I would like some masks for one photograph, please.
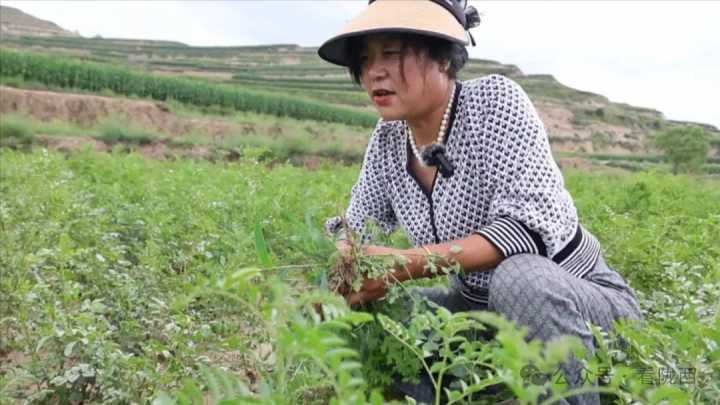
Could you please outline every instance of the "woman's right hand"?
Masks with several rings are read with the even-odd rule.
[[[343,239],[336,241],[335,245],[338,251],[340,252],[344,255],[345,254],[349,254],[352,250],[352,246],[350,242],[346,239]]]

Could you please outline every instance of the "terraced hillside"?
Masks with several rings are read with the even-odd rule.
[[[2,36],[0,47],[64,57],[76,62],[94,62],[121,68],[125,67],[159,76],[184,77],[196,82],[237,89],[237,91],[281,97],[285,102],[289,99],[301,100],[318,105],[332,104],[357,113],[357,122],[372,122],[373,109],[363,91],[351,83],[343,69],[328,64],[317,58],[316,49],[289,44],[235,47],[195,47],[176,42],[162,41],[68,37]],[[654,133],[671,126],[684,125],[689,123],[668,121],[659,111],[612,102],[604,96],[574,89],[563,85],[550,75],[526,75],[518,67],[487,60],[473,59],[462,72],[461,80],[494,73],[505,75],[519,82],[533,99],[548,130],[551,143],[557,153],[616,160],[632,155],[635,162],[651,162],[659,160],[650,140]],[[710,125],[702,125],[714,136],[711,162],[716,163],[720,146],[720,131]],[[44,83],[64,90],[58,83]],[[26,81],[44,81],[31,77],[25,77]],[[23,83],[14,83],[10,80],[10,85],[22,87]]]

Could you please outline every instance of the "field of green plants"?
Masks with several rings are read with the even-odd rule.
[[[219,140],[204,133],[173,134],[135,126],[128,117],[109,116],[92,125],[40,120],[22,112],[2,115],[0,125],[0,403],[143,403],[166,404],[239,403],[282,404],[315,403],[351,404],[405,402],[388,388],[398,375],[411,379],[426,369],[439,392],[435,402],[492,404],[511,399],[545,405],[578,392],[599,391],[604,404],[720,404],[720,243],[720,185],[716,177],[669,176],[665,156],[565,153],[638,173],[617,175],[566,172],[566,179],[584,223],[602,242],[608,262],[637,290],[646,320],[642,325],[618,325],[613,334],[593,329],[599,346],[594,356],[584,357],[577,342],[568,338],[546,347],[523,339],[523,332],[490,313],[455,314],[425,311],[405,286],[392,289],[385,301],[353,310],[331,291],[335,246],[322,232],[324,218],[341,213],[360,168],[339,163],[360,161],[364,136],[377,121],[362,90],[351,84],[344,70],[318,60],[314,49],[288,45],[245,47],[191,47],[177,42],[115,39],[7,37],[0,38],[0,83],[16,87],[159,100],[176,116],[207,119],[238,127]],[[626,126],[645,136],[672,125],[654,111],[610,102],[604,97],[566,87],[548,75],[525,75],[515,66],[473,59],[462,72],[461,80],[497,72],[517,80],[534,100],[567,107],[578,129],[598,122]],[[111,153],[58,153],[39,148],[39,137],[89,137],[115,147]],[[128,151],[155,143],[181,148],[201,145],[214,151],[210,162],[170,156],[171,161],[153,161]],[[588,385],[570,390],[558,375],[558,365],[570,352],[584,359]],[[355,255],[356,265],[374,274],[390,267],[392,258],[371,259]],[[380,238],[380,243],[403,247],[408,242],[400,233]],[[297,156],[319,158],[311,169],[297,165]],[[703,166],[704,173],[719,173],[717,155]],[[494,330],[494,338],[473,339],[479,330]],[[444,285],[442,277],[413,285]],[[610,142],[609,135],[598,133],[593,143]],[[715,131],[711,143],[717,148],[719,140]]]
[[[136,154],[52,153],[38,148],[26,152],[1,148],[0,159],[0,402],[91,403],[97,402],[178,404],[214,402],[284,404],[311,403],[384,403],[387,384],[395,374],[411,375],[426,367],[433,369],[436,385],[444,388],[448,403],[493,403],[514,397],[525,403],[548,402],[571,393],[558,379],[529,380],[523,371],[530,364],[551,376],[562,356],[578,346],[570,339],[547,347],[523,341],[521,332],[492,314],[417,314],[409,325],[381,304],[353,311],[327,288],[328,270],[333,259],[334,245],[322,232],[323,219],[342,211],[359,168],[329,164],[314,171],[288,165],[267,166],[256,162],[150,161]],[[720,188],[717,181],[649,172],[620,176],[569,172],[565,177],[584,223],[602,241],[608,261],[637,290],[646,320],[643,325],[618,325],[624,344],[613,334],[596,333],[600,347],[587,363],[588,376],[599,377],[601,384],[580,389],[601,391],[603,403],[717,403],[720,399],[720,243]],[[498,331],[490,341],[469,340],[466,331],[489,325]],[[384,240],[399,247],[407,244],[398,233]],[[387,300],[404,300],[403,291],[395,291]],[[381,269],[386,263],[374,262],[369,268]],[[555,397],[542,397],[549,388]]]

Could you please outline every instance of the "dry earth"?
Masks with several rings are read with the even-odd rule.
[[[71,122],[85,128],[93,127],[104,119],[113,116],[124,118],[135,126],[164,133],[172,137],[196,133],[212,136],[221,136],[239,129],[236,124],[199,118],[190,118],[180,117],[170,112],[164,103],[158,102],[98,96],[40,91],[21,90],[0,85],[0,114],[13,113],[22,113],[45,122],[56,120]]]
[[[584,126],[579,126],[573,122],[574,113],[565,106],[546,101],[536,101],[535,103],[538,113],[546,128],[554,151],[559,152],[571,152],[617,154],[632,154],[637,153],[646,154],[650,152],[644,141],[645,136],[633,132],[632,128],[625,126],[597,122]],[[608,142],[600,145],[597,141],[593,142],[593,134],[605,134]]]
[[[163,68],[153,70],[153,73],[169,76],[177,77],[178,75],[194,77],[206,78],[220,80],[229,80],[233,78],[233,73],[225,72],[208,71],[180,69]]]

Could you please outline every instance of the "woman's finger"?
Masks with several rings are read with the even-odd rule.
[[[354,307],[359,306],[365,303],[366,299],[365,301],[364,295],[361,291],[357,293],[353,293],[347,297],[347,302],[349,306]]]

